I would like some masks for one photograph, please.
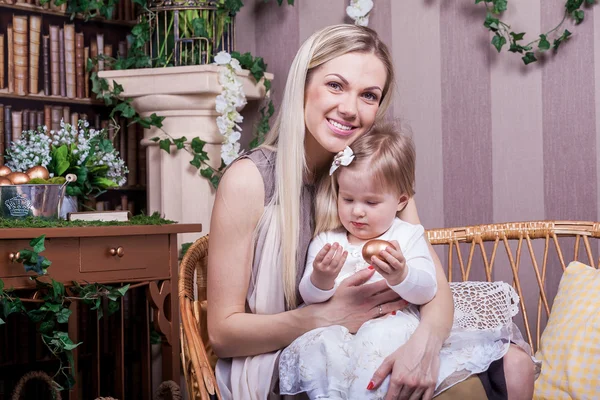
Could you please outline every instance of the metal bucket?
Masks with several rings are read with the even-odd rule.
[[[64,184],[32,184],[10,185],[0,186],[0,217],[10,219],[18,219],[25,218],[29,216],[40,217],[48,219],[57,219],[61,216],[61,212],[67,184],[76,181],[77,177],[72,174],[68,174]]]

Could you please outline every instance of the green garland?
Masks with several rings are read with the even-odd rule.
[[[475,0],[475,4],[483,4],[487,10],[486,18],[483,25],[494,34],[491,43],[499,53],[508,42],[509,46],[508,51],[513,53],[522,55],[522,61],[527,65],[537,61],[536,53],[542,53],[552,49],[556,52],[565,41],[571,37],[572,33],[566,29],[561,34],[557,33],[568,18],[572,18],[577,26],[584,20],[585,12],[581,9],[584,4],[590,7],[596,4],[596,0],[566,0],[563,18],[555,27],[544,33],[539,35],[538,39],[532,41],[526,44],[522,43],[526,34],[525,32],[518,33],[511,31],[511,26],[502,21],[497,17],[507,10],[508,3],[507,0]],[[533,47],[537,45],[537,50]]]
[[[82,286],[76,282],[67,290],[65,285],[51,278],[48,284],[47,268],[53,263],[41,254],[45,250],[44,241],[46,235],[42,235],[30,241],[31,249],[23,249],[19,251],[19,257],[15,262],[22,263],[26,272],[34,272],[30,277],[36,284],[36,289],[43,294],[39,302],[32,302],[25,305],[23,300],[16,295],[14,290],[5,288],[4,281],[0,279],[0,325],[4,325],[11,314],[24,314],[35,324],[44,344],[52,354],[59,361],[59,366],[53,378],[59,390],[72,388],[75,383],[73,350],[82,343],[73,343],[67,331],[63,330],[71,315],[70,304],[74,301],[80,301],[92,310],[96,310],[99,320],[103,315],[103,300],[107,301],[108,316],[119,310],[119,302],[130,286],[115,287],[95,283]],[[63,386],[56,380],[62,381]]]

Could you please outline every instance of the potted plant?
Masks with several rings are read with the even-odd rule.
[[[23,132],[20,140],[12,142],[6,153],[6,167],[13,172],[27,173],[29,179],[19,183],[36,184],[60,184],[64,183],[68,174],[74,174],[78,180],[69,184],[66,189],[67,200],[63,202],[61,217],[65,217],[67,212],[76,211],[78,200],[82,201],[90,197],[95,197],[109,189],[123,186],[126,182],[127,167],[109,137],[106,129],[97,130],[89,127],[88,120],[79,120],[77,128],[68,123],[61,122],[61,129],[57,131],[48,131],[46,126]]]

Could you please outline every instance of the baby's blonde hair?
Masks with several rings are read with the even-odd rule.
[[[342,227],[337,207],[339,185],[338,180],[339,174],[346,169],[352,169],[364,168],[367,162],[371,178],[382,187],[392,191],[399,196],[405,195],[409,198],[414,196],[416,154],[413,141],[410,135],[405,133],[394,123],[379,123],[374,126],[370,132],[358,138],[350,147],[354,154],[354,160],[347,166],[340,166],[329,179],[323,179],[317,191],[316,198],[315,214],[316,222],[314,235]]]

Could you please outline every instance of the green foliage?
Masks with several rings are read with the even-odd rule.
[[[30,216],[22,219],[10,219],[0,218],[0,228],[40,228],[73,227],[109,226],[125,226],[148,225],[164,225],[176,223],[175,221],[167,220],[162,218],[159,213],[156,212],[150,216],[142,215],[133,216],[129,221],[78,221],[54,220],[48,220]]]
[[[566,28],[559,37],[557,33],[568,17],[572,18],[577,25],[584,20],[585,13],[581,8],[584,4],[584,0],[567,0],[565,4],[565,11],[562,19],[559,24],[550,30],[540,35],[537,39],[526,44],[519,43],[525,38],[525,32],[519,33],[512,32],[510,25],[500,20],[497,16],[503,13],[507,8],[507,0],[475,0],[475,4],[483,4],[487,9],[486,17],[483,24],[485,28],[494,34],[491,44],[499,53],[507,43],[509,44],[508,51],[522,55],[522,59],[525,65],[527,65],[537,61],[536,52],[533,47],[537,44],[537,51],[541,53],[552,49],[555,53],[562,44],[572,35]],[[596,4],[596,0],[585,0],[585,5],[592,6]]]
[[[73,350],[81,344],[73,342],[64,328],[72,313],[70,306],[73,301],[80,301],[97,311],[99,320],[103,315],[103,302],[106,302],[109,314],[118,311],[120,299],[126,294],[129,286],[113,287],[96,283],[84,285],[74,282],[69,294],[63,283],[51,279],[48,284],[47,269],[52,263],[40,254],[45,250],[44,242],[45,234],[31,240],[29,244],[32,249],[24,249],[19,251],[20,257],[15,261],[24,263],[25,272],[35,272],[30,277],[36,284],[37,292],[42,293],[41,302],[26,308],[20,298],[15,295],[13,290],[5,290],[4,282],[0,279],[0,325],[5,324],[7,319],[11,314],[18,313],[27,315],[31,321],[36,324],[43,342],[48,349],[59,362],[59,367],[54,376],[55,382],[61,390],[72,388],[75,382]],[[56,382],[58,375],[62,384]]]

